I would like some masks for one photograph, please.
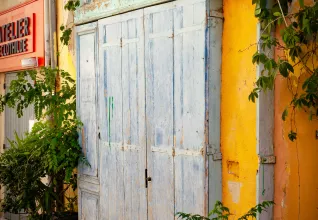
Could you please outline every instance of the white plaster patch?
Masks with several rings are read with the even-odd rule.
[[[232,201],[233,203],[238,204],[240,200],[240,190],[242,186],[242,183],[238,182],[228,181],[228,188],[230,193],[232,197]]]

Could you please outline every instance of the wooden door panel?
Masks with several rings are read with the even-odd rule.
[[[122,90],[122,69],[121,65],[122,61],[121,44],[121,27],[120,16],[116,16],[111,18],[102,20],[98,22],[99,30],[99,47],[100,61],[99,88],[99,123],[101,131],[100,146],[100,164],[101,168],[100,183],[100,207],[101,212],[100,219],[124,219],[124,168],[123,164],[124,160],[124,152],[122,151],[123,143],[123,128],[122,107],[123,103]]]
[[[205,68],[206,64],[206,1],[192,0],[190,1],[178,1],[145,9],[145,65],[147,81],[146,89],[147,107],[148,168],[152,181],[149,185],[148,195],[149,207],[149,219],[173,219],[176,212],[180,211],[205,214],[207,203],[207,185],[205,153],[206,141],[205,137],[206,131],[206,86],[207,72]]]
[[[96,61],[97,57],[96,46],[97,42],[96,23],[95,23],[83,28],[88,30],[82,31],[80,27],[78,29],[77,46],[78,44],[77,53],[78,80],[77,87],[77,94],[78,100],[77,104],[78,113],[83,125],[82,131],[80,137],[80,142],[83,149],[84,153],[90,164],[90,166],[83,166],[80,174],[96,178],[98,177],[98,164],[97,127],[96,118],[97,98],[96,93],[97,89],[96,82]]]
[[[84,220],[98,220],[99,211],[98,208],[99,207],[98,205],[99,201],[98,196],[95,195],[87,192],[85,191],[81,191],[78,193],[82,194],[80,196],[81,200],[80,203],[80,209],[81,215],[80,213],[81,218],[79,219]]]
[[[175,81],[174,79],[175,93],[174,97],[175,133],[176,140],[175,147],[175,156],[174,160],[175,164],[175,212],[186,212],[204,214],[207,200],[206,192],[205,159],[205,109],[206,105],[205,94],[206,90],[205,81],[206,77],[205,62],[206,58],[205,51],[205,45],[206,15],[205,11],[206,5],[205,1],[189,1],[176,4],[174,12],[174,37]]]
[[[145,113],[145,85],[144,62],[144,42],[143,19],[143,10],[133,12],[121,15],[122,33],[122,81],[123,103],[123,117],[124,165],[125,219],[146,219],[147,215],[146,210],[147,210],[146,191],[144,178],[144,174],[146,166],[146,146]]]
[[[147,129],[147,141],[148,155],[147,162],[148,174],[152,179],[148,187],[148,219],[174,219],[174,174],[173,155],[174,137],[173,130],[174,126],[173,121],[173,83],[174,77],[173,46],[173,10],[165,4],[165,8],[159,7],[145,9],[145,64],[147,84],[146,83]]]
[[[79,26],[76,29],[77,59],[77,112],[83,124],[82,130],[79,136],[79,141],[83,151],[91,166],[80,165],[79,170],[78,187],[79,219],[86,220],[95,220],[99,219],[99,169],[98,165],[99,157],[99,144],[97,141],[97,111],[98,107],[97,92],[97,78],[98,74],[97,63],[97,23],[90,23],[90,24]]]
[[[144,55],[143,10],[141,10],[117,16],[99,21],[100,62],[99,89],[99,95],[100,107],[99,116],[101,139],[101,177],[100,175],[101,185],[100,192],[101,219],[146,219],[147,208],[145,183],[144,178],[144,171],[146,167],[146,146],[145,123],[145,88],[144,63],[143,59]]]

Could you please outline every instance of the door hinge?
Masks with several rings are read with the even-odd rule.
[[[269,155],[271,156],[259,156],[259,160],[261,164],[275,164],[276,162],[276,157],[273,155]]]
[[[3,145],[3,150],[7,149],[6,148],[6,145],[4,143]]]
[[[6,89],[6,83],[3,84],[3,89]]]

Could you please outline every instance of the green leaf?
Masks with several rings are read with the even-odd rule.
[[[272,14],[276,17],[280,17],[281,15],[281,13],[279,12],[275,12]]]
[[[289,63],[287,62],[285,63],[288,70],[289,71],[293,73],[294,73],[294,69],[292,65]]]
[[[287,116],[288,116],[288,110],[286,107],[282,114],[282,120],[285,121]]]
[[[299,4],[301,8],[304,8],[305,7],[304,2],[304,0],[299,0]]]
[[[279,71],[282,76],[287,77],[289,76],[288,67],[287,69],[287,64],[286,63],[288,62],[282,61],[284,62],[280,63],[279,67]]]
[[[256,8],[255,11],[255,16],[257,16],[261,14],[262,9],[260,8]]]
[[[255,63],[260,64],[258,63],[263,63],[263,64],[268,60],[267,56],[263,53],[256,52],[253,56],[252,59],[253,64]]]
[[[289,134],[288,133],[288,137],[293,143],[297,138],[297,133],[292,130],[291,130]]]

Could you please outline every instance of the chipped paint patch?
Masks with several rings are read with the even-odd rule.
[[[236,204],[238,204],[240,201],[240,192],[242,185],[242,183],[238,182],[228,181],[228,187],[230,194],[232,198],[232,202]]]
[[[236,177],[237,178],[239,178],[239,162],[235,161],[227,161],[227,165],[228,173]]]
[[[168,2],[172,0],[145,0],[133,1],[129,0],[125,1],[121,1],[99,0],[94,0],[93,2],[86,4],[85,4],[78,9],[75,13],[75,24],[81,24],[112,16],[122,13],[131,11],[160,3]]]

